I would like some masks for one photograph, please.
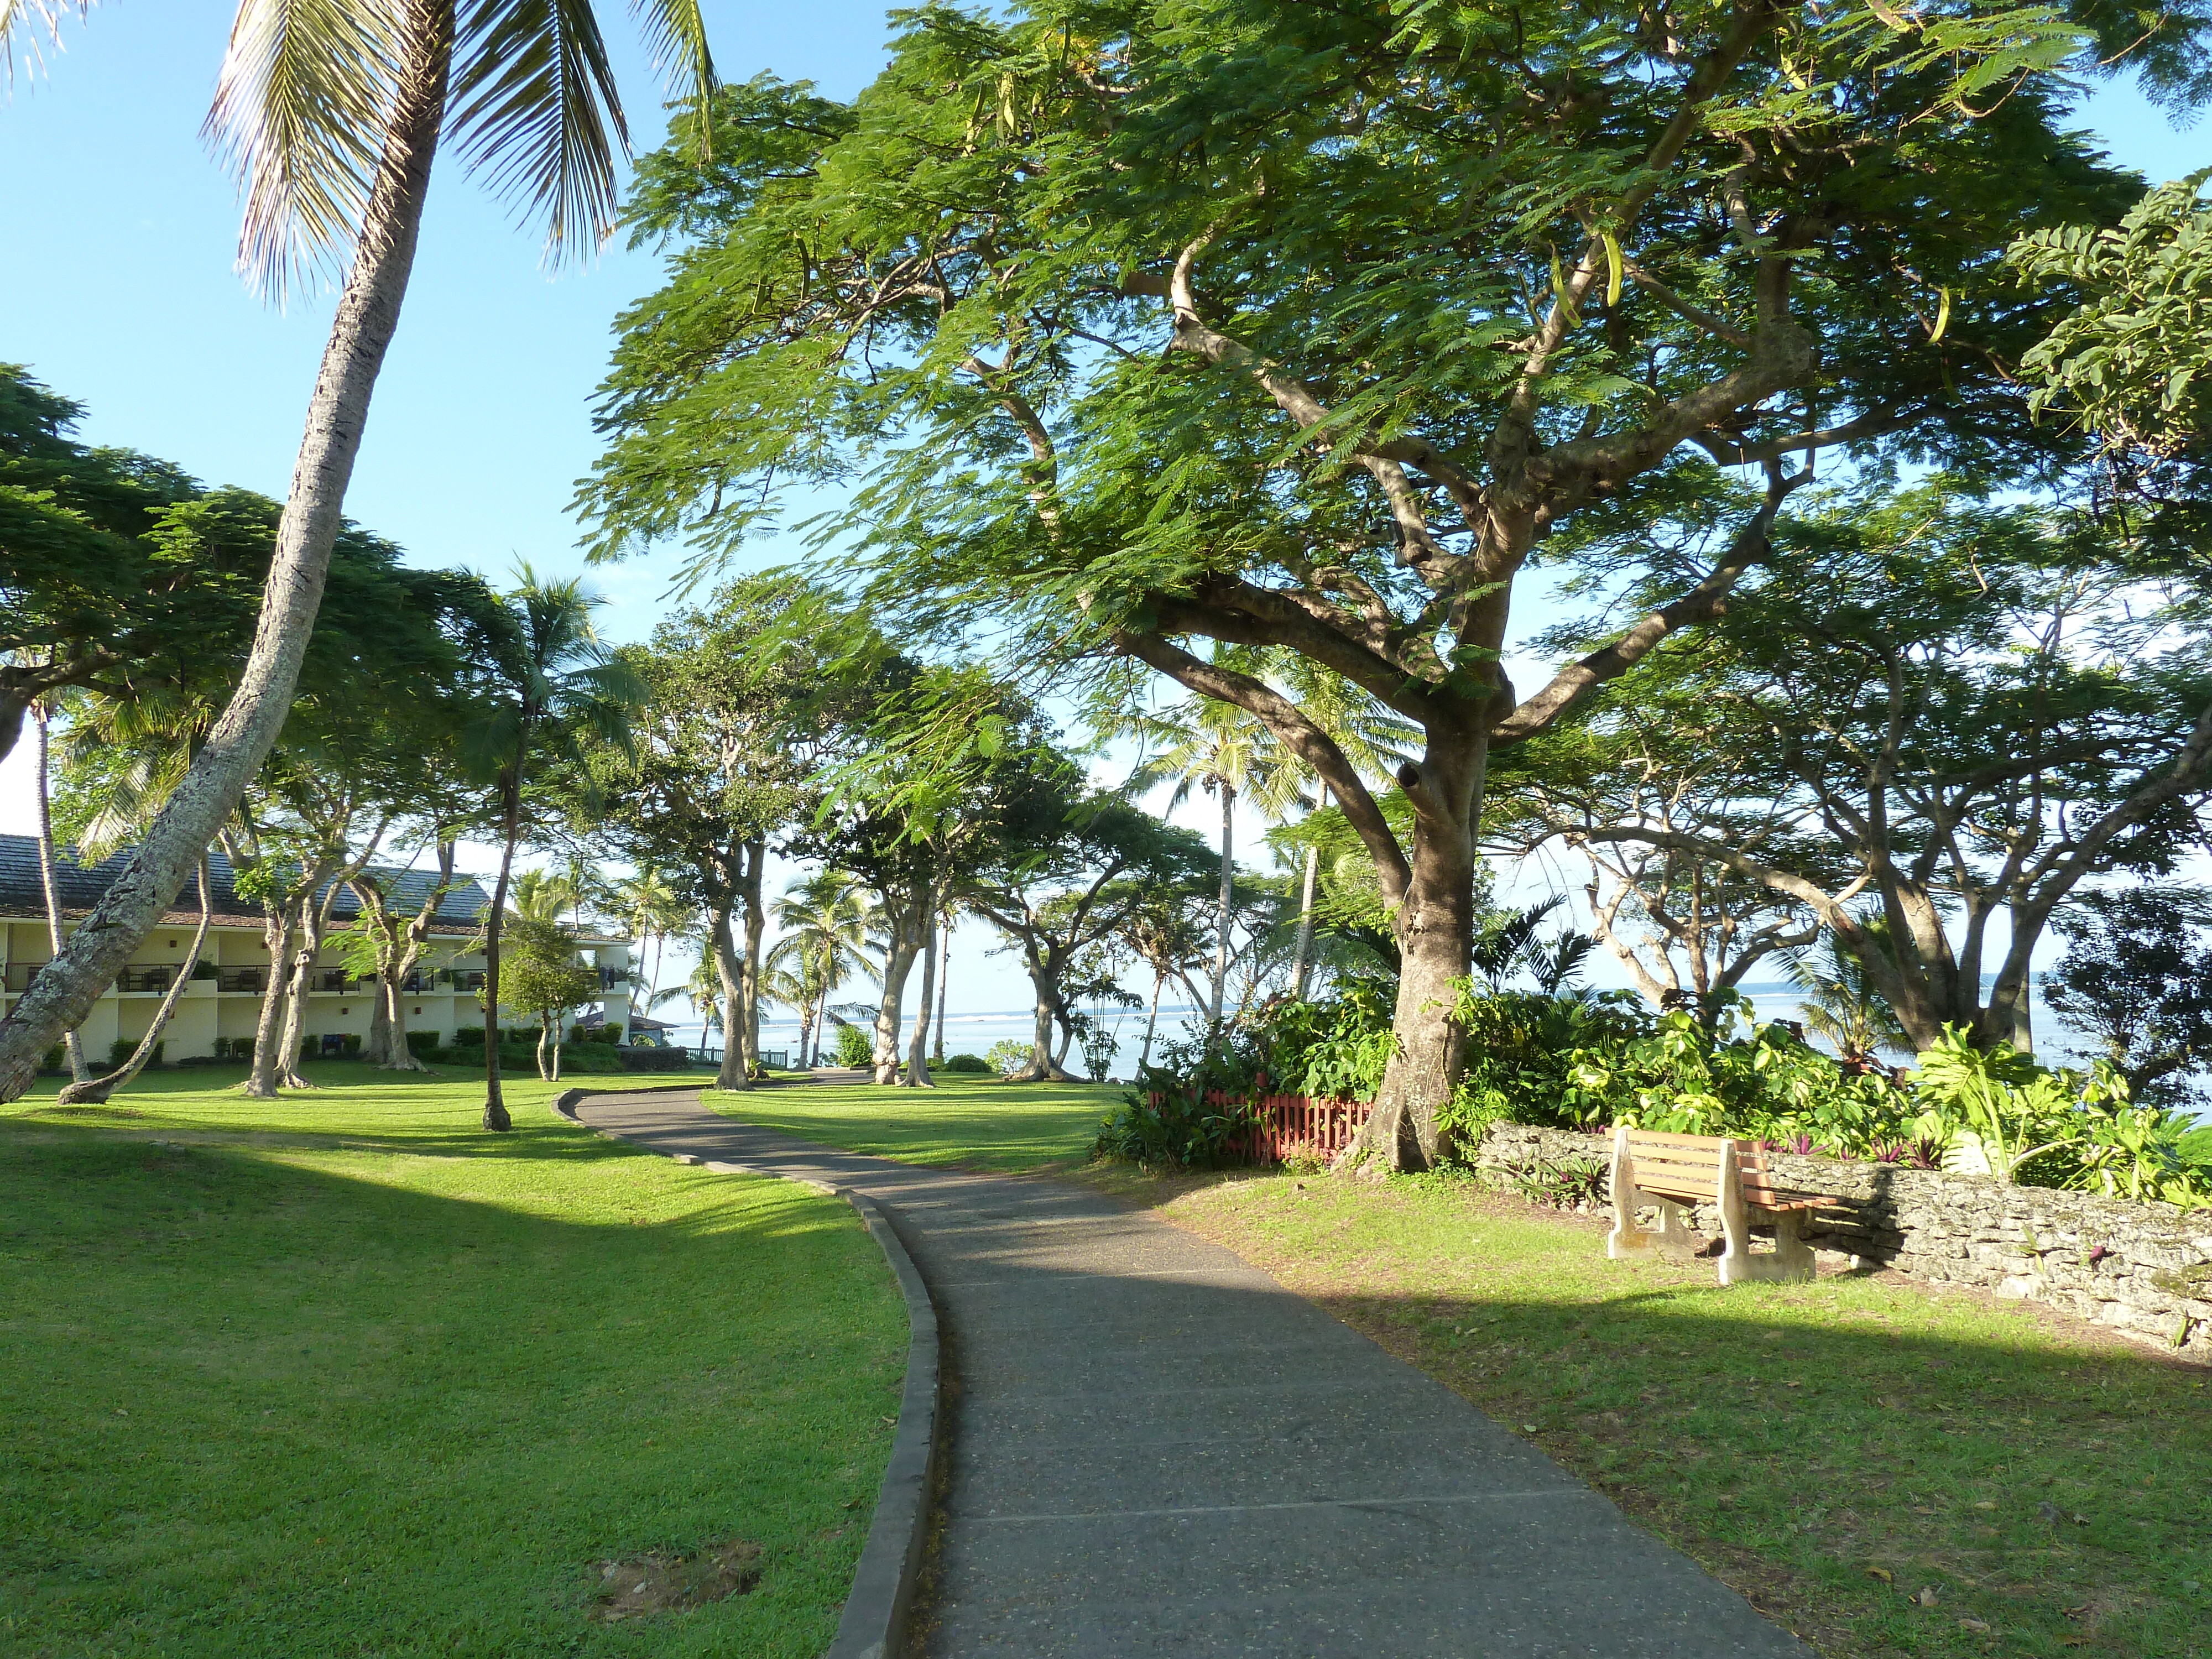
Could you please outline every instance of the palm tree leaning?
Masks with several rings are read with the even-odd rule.
[[[509,627],[488,669],[489,684],[482,714],[463,732],[464,758],[492,786],[502,839],[501,864],[484,923],[486,1096],[482,1127],[501,1133],[513,1127],[503,1103],[498,1052],[498,1008],[501,923],[507,909],[531,766],[583,732],[626,750],[630,744],[629,714],[647,699],[647,689],[632,667],[606,649],[592,625],[591,612],[599,601],[586,595],[578,580],[544,582],[526,563],[506,602]],[[534,900],[556,917],[571,902],[560,876],[534,881]]]
[[[595,245],[616,222],[616,148],[629,149],[626,121],[590,0],[240,0],[205,132],[238,173],[246,200],[239,264],[258,285],[276,295],[303,268],[348,253],[349,264],[305,424],[250,653],[228,706],[177,789],[106,893],[0,1027],[0,1101],[20,1097],[52,1042],[78,1024],[173,902],[275,742],[287,715],[317,612],[374,390],[405,296],[438,143],[451,136],[469,168],[546,224],[550,252]],[[702,143],[714,73],[698,0],[633,0],[653,49],[692,99]],[[92,0],[0,0],[0,58],[13,67],[20,35],[57,37],[66,16],[89,12]]]

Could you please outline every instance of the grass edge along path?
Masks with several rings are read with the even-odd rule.
[[[308,1073],[323,1087],[261,1103],[224,1091],[219,1070],[164,1073],[103,1109],[56,1109],[46,1089],[0,1111],[0,1651],[77,1655],[380,1653],[818,1656],[849,1589],[896,1419],[908,1338],[903,1305],[882,1255],[848,1205],[775,1178],[712,1175],[589,1135],[550,1110],[556,1085],[513,1084],[517,1129],[501,1137],[475,1128],[482,1085],[330,1064]],[[761,1545],[757,1587],[709,1607],[609,1625],[591,1618],[606,1561],[690,1552],[734,1538]]]
[[[1167,1176],[1085,1159],[1095,1124],[1078,1123],[1087,1103],[1066,1085],[1007,1089],[1016,1117],[997,1121],[988,1097],[859,1087],[702,1096],[722,1112],[834,1146],[921,1164],[1046,1172],[1082,1180],[1232,1249],[1530,1439],[1834,1659],[2102,1654],[2173,1659],[2212,1656],[2212,1373],[2133,1346],[2051,1310],[1925,1286],[1893,1274],[1826,1277],[1813,1285],[1716,1285],[1711,1263],[1608,1262],[1600,1219],[1558,1214],[1448,1176],[1372,1182],[1249,1171]]]
[[[1089,1160],[1103,1121],[1121,1101],[1124,1085],[1055,1083],[1016,1084],[957,1073],[939,1073],[933,1088],[816,1084],[727,1091],[708,1088],[700,1091],[702,1106],[733,1119],[846,1150],[930,1167],[961,1168],[999,1174],[1073,1170]]]

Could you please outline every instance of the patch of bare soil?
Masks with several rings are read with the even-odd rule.
[[[600,1622],[611,1623],[672,1611],[688,1610],[748,1592],[759,1582],[761,1546],[747,1540],[731,1540],[682,1557],[656,1552],[623,1561],[611,1561],[602,1564],[601,1585],[589,1616]]]

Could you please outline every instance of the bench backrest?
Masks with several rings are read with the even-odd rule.
[[[1723,1139],[1631,1128],[1627,1131],[1628,1153],[1634,1164],[1637,1187],[1655,1195],[1704,1202],[1717,1201],[1723,1152],[1729,1143]]]
[[[1634,1164],[1636,1183],[1639,1189],[1660,1197],[1700,1202],[1717,1202],[1727,1150],[1732,1147],[1743,1201],[1753,1207],[1772,1209],[1790,1201],[1778,1187],[1767,1165],[1765,1149],[1755,1141],[1631,1129],[1626,1132],[1628,1153]]]
[[[1757,1142],[1741,1140],[1735,1142],[1741,1193],[1747,1204],[1757,1208],[1778,1208],[1789,1201],[1788,1195],[1778,1189],[1767,1166],[1765,1149]]]

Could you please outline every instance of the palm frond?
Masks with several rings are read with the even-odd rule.
[[[24,38],[23,50],[33,72],[43,70],[46,64],[40,39],[58,52],[62,50],[61,29],[64,20],[72,13],[82,18],[89,13],[94,0],[0,0],[0,64],[11,89],[15,71],[18,36]]]
[[[594,245],[612,226],[616,211],[615,144],[629,149],[626,119],[591,0],[473,0],[460,9],[450,128],[467,165],[495,195],[515,204],[522,219],[545,216],[548,258],[565,253],[582,238]]]
[[[240,0],[204,136],[237,178],[246,198],[238,253],[239,268],[258,289],[281,299],[289,281],[349,251],[364,210],[392,101],[403,20],[396,0]]]

